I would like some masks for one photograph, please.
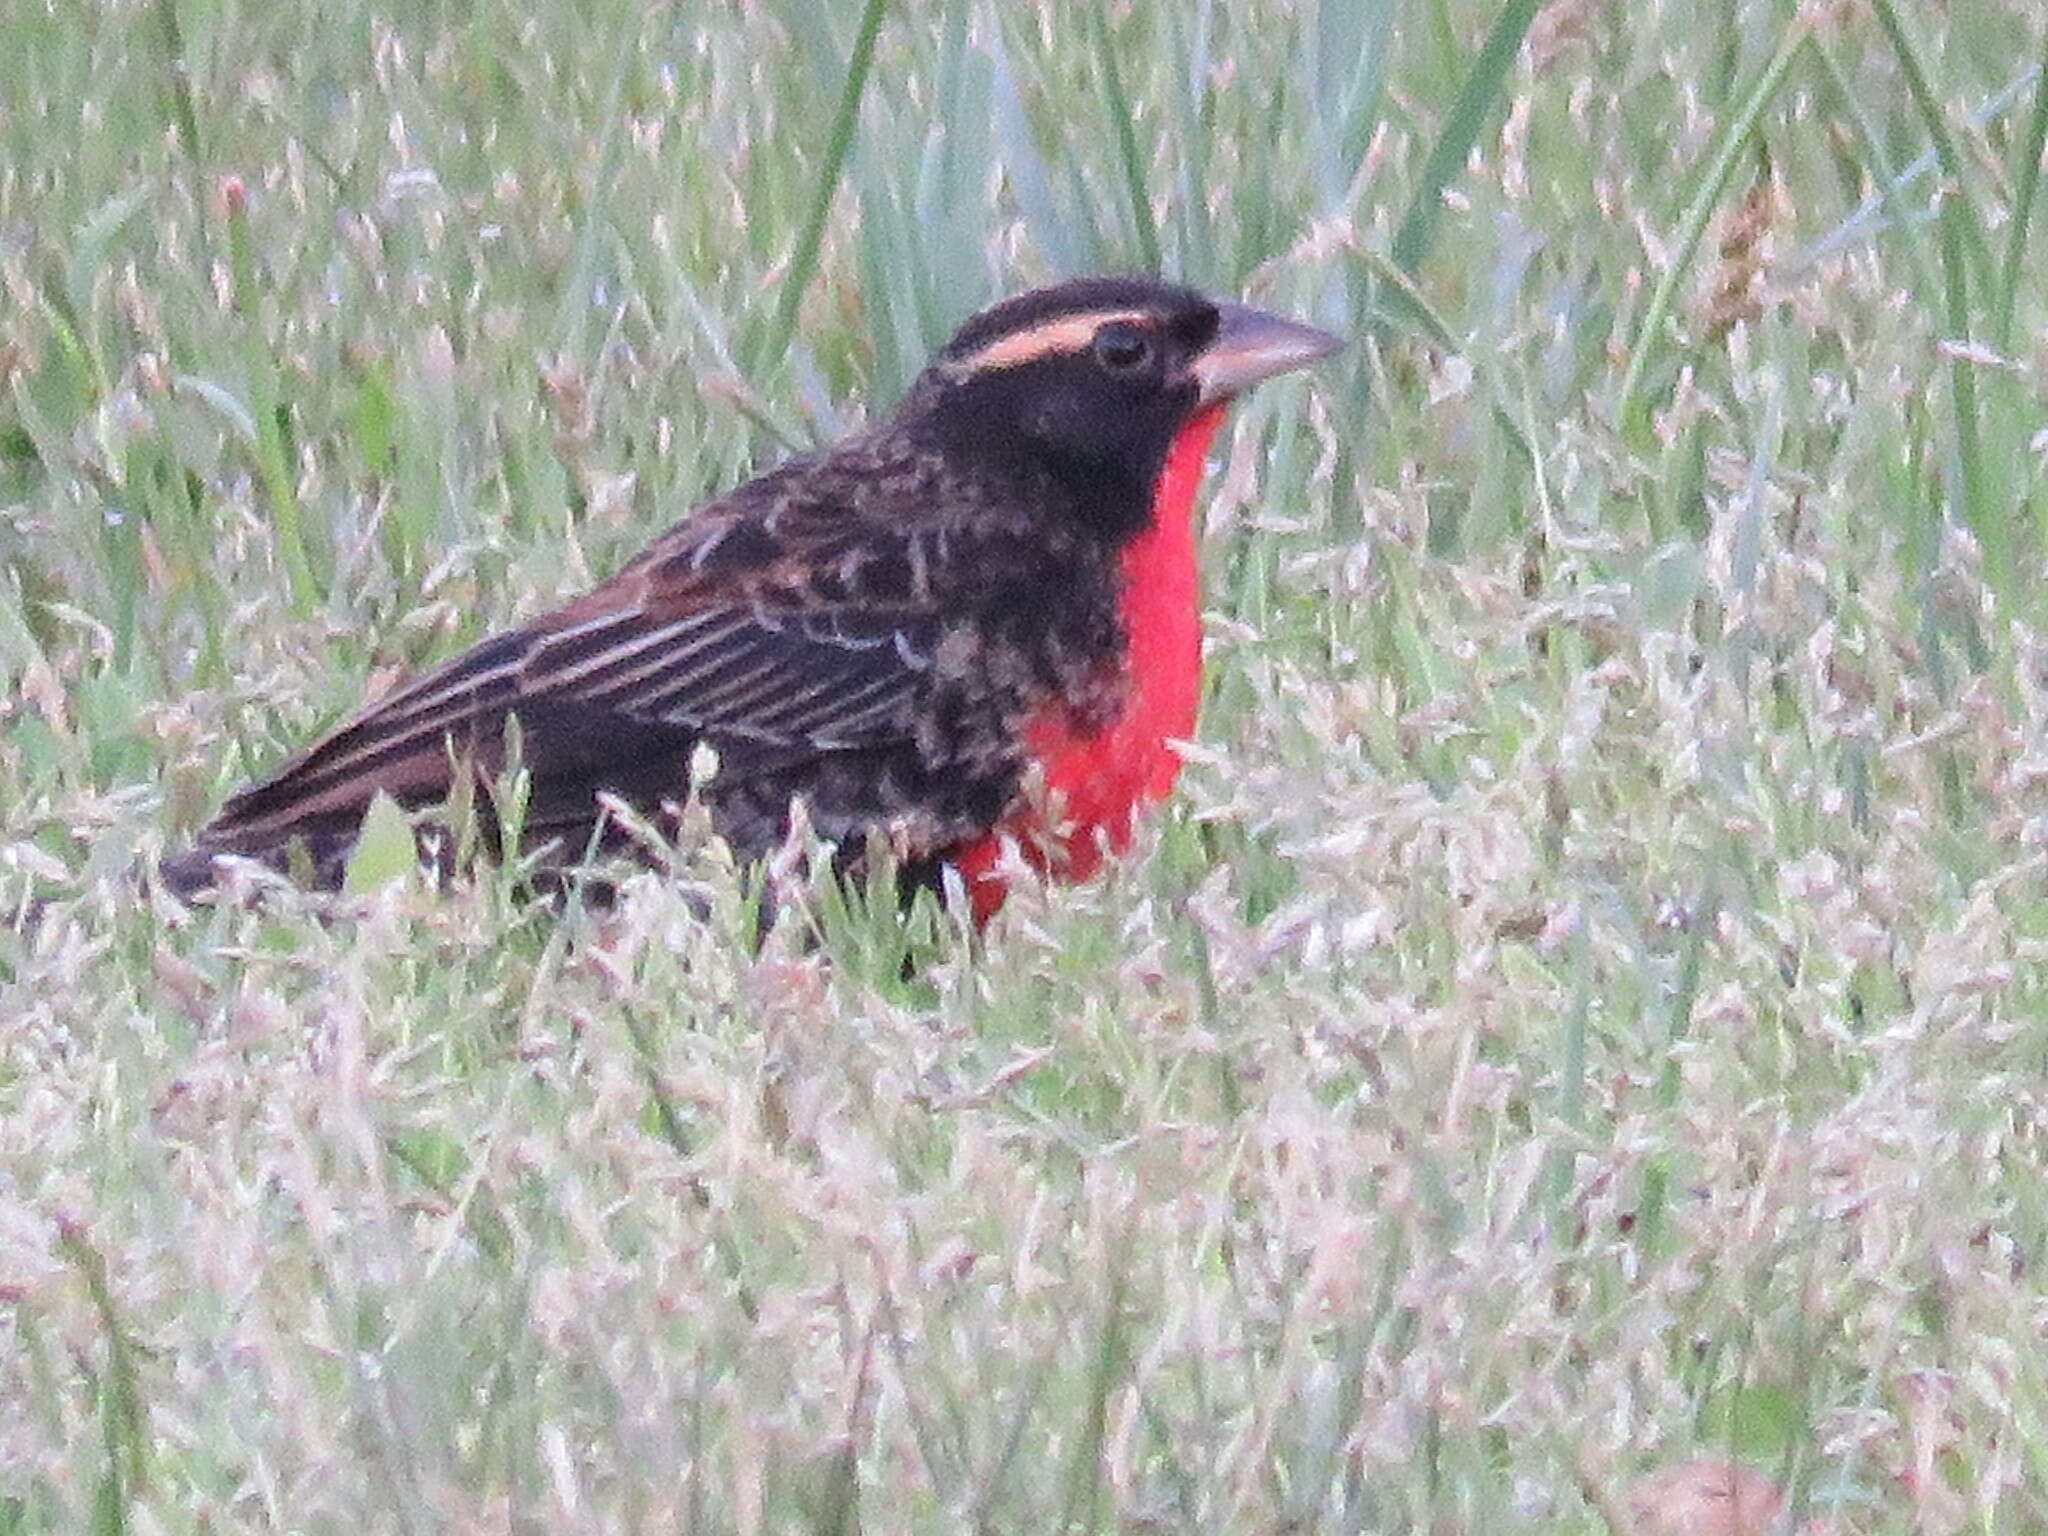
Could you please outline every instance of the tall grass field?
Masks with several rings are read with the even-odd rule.
[[[2037,0],[896,0],[467,0],[381,8],[356,0],[0,0],[0,1533],[116,1533],[2048,1533],[2048,15]],[[1218,442],[1202,505],[1207,694],[1178,792],[1113,871],[1081,888],[1023,887],[983,933],[941,904],[814,884],[755,942],[757,873],[696,842],[624,880],[609,911],[555,911],[498,868],[185,909],[147,874],[237,787],[377,690],[589,584],[706,497],[886,410],[939,341],[983,302],[1057,276],[1154,270],[1343,332],[1347,351],[1244,402]]]

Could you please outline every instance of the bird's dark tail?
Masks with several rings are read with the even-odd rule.
[[[218,873],[215,863],[216,850],[202,846],[195,847],[167,856],[159,862],[158,871],[162,884],[170,893],[187,902],[213,887]]]
[[[287,840],[259,846],[201,839],[188,849],[166,856],[158,864],[158,872],[166,891],[189,903],[196,897],[219,888],[226,873],[222,860],[231,858],[253,862],[281,874],[305,880],[312,888],[332,891],[341,889],[360,826],[353,818],[337,826],[296,826]]]

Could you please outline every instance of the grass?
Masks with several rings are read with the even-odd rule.
[[[0,901],[0,1006],[0,1531],[1659,1530],[1639,1479],[1701,1456],[1734,1455],[1783,1489],[1794,1521],[1871,1533],[2047,1531],[2048,664],[2041,597],[2048,246],[2036,226],[2048,41],[2035,5],[1549,4],[815,7],[443,6],[404,23],[372,9],[155,1],[123,8],[13,7],[0,29]],[[750,946],[746,887],[709,847],[631,883],[614,915],[548,919],[493,873],[446,894],[390,885],[328,922],[303,898],[190,915],[156,901],[133,871],[394,668],[419,666],[601,574],[698,499],[883,405],[977,303],[1055,272],[1158,266],[1348,331],[1345,358],[1247,403],[1217,454],[1205,524],[1212,686],[1181,794],[1130,861],[1085,889],[1023,893],[978,942],[946,914],[814,891],[827,943]]]

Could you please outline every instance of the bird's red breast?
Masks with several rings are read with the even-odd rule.
[[[1107,724],[1091,731],[1077,730],[1068,712],[1049,709],[1024,726],[1026,747],[1043,780],[1043,799],[1021,804],[997,829],[965,846],[953,860],[966,884],[976,921],[984,922],[1001,906],[1008,889],[997,867],[1007,839],[1035,866],[1060,879],[1083,880],[1095,873],[1107,851],[1122,852],[1131,842],[1136,811],[1169,793],[1182,763],[1171,742],[1192,736],[1200,697],[1200,587],[1192,509],[1207,453],[1226,408],[1217,403],[1194,414],[1175,436],[1155,488],[1149,522],[1122,550],[1119,614],[1126,641],[1126,685],[1121,709]],[[1045,825],[1048,810],[1057,824]]]

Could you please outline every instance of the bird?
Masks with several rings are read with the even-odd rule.
[[[615,812],[620,805],[670,831],[693,798],[741,860],[758,861],[782,846],[797,818],[858,868],[879,836],[906,886],[943,890],[950,868],[979,923],[1004,903],[1010,847],[1049,878],[1081,882],[1131,845],[1138,812],[1171,792],[1201,693],[1200,589],[1193,507],[1211,441],[1230,403],[1257,383],[1326,358],[1341,341],[1305,323],[1152,277],[1093,275],[1022,292],[971,316],[935,354],[891,413],[826,447],[793,457],[693,511],[595,587],[406,681],[232,796],[187,848],[160,862],[163,886],[188,901],[219,890],[224,863],[247,860],[338,890],[367,812],[381,794],[422,817],[454,797],[476,807],[489,849],[564,871],[597,852],[640,849]],[[527,779],[517,850],[499,848],[490,788],[513,761]]]

